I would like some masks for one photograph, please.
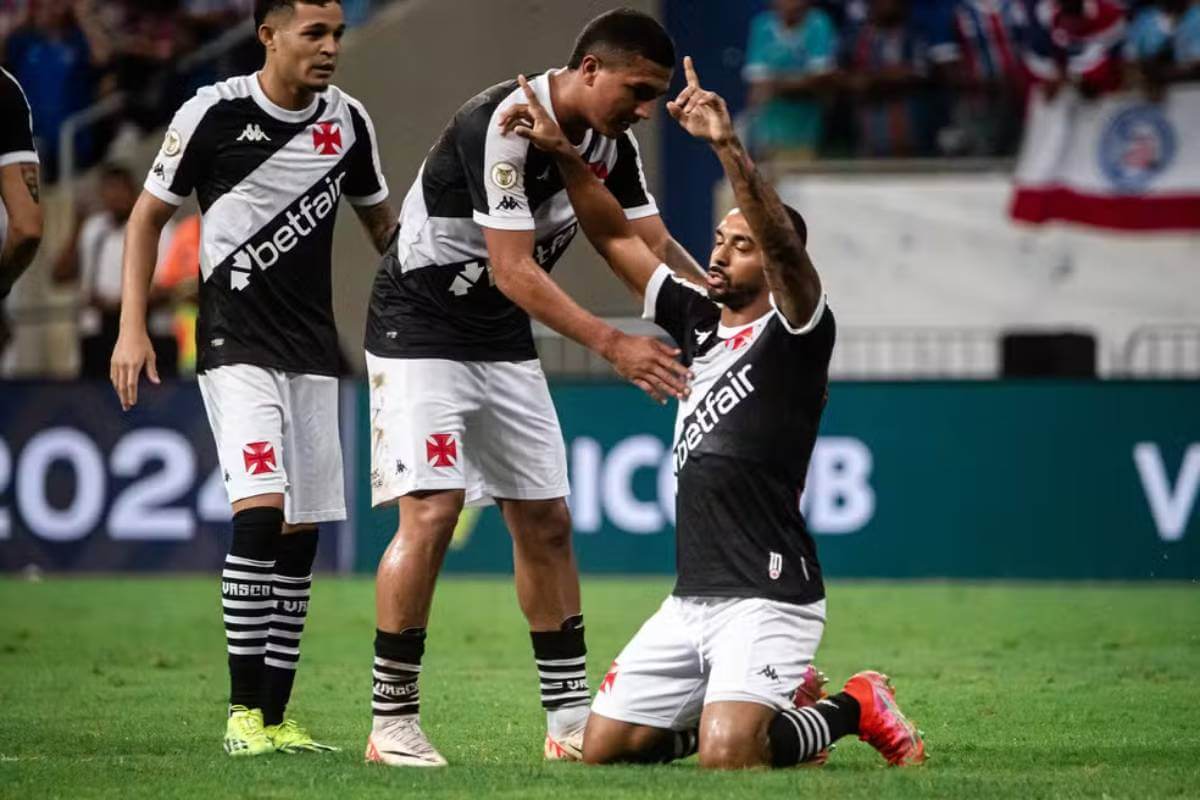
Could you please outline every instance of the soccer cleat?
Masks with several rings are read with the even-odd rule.
[[[828,683],[828,677],[813,665],[809,665],[806,669],[801,682],[795,691],[792,699],[793,707],[798,709],[814,705],[820,700],[828,696],[823,687]],[[806,761],[802,762],[801,766],[822,766],[827,762],[833,745],[829,748],[823,749]]]
[[[285,719],[282,724],[266,726],[264,730],[274,747],[276,751],[291,754],[305,752],[338,752],[340,748],[316,742],[305,728],[292,719]]]
[[[417,715],[405,715],[376,721],[368,740],[364,757],[368,763],[379,763],[392,766],[437,767],[446,766],[447,762],[429,741],[421,729]]]
[[[261,709],[249,709],[242,705],[234,705],[230,707],[223,745],[227,755],[238,757],[255,756],[273,752],[275,747],[263,728]]]
[[[544,744],[544,758],[547,760],[582,761],[583,729],[571,735],[557,739],[547,734]]]
[[[886,675],[873,671],[863,671],[852,676],[845,685],[844,691],[853,697],[860,705],[860,720],[859,725],[860,739],[867,742],[884,756],[890,765],[897,766],[919,765],[925,761],[925,750],[922,736],[913,723],[906,718],[895,702],[895,691]]]

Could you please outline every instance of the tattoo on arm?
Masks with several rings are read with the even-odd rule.
[[[360,219],[377,252],[383,254],[389,245],[397,226],[396,214],[385,200],[384,202],[366,208],[356,207]]]
[[[21,175],[35,203],[40,203],[39,184],[39,169],[37,165],[31,164],[21,164]]]
[[[736,140],[718,150],[718,155],[733,189],[739,208],[763,249],[765,274],[769,285],[792,322],[806,320],[820,298],[820,280],[809,258],[804,243],[792,223],[791,218],[774,188],[758,170],[740,142]]]

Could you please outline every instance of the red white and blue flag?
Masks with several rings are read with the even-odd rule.
[[[1143,94],[1134,92],[1113,94],[1089,102],[1067,88],[1048,101],[1038,90],[1032,94],[1022,148],[1015,175],[1015,189],[1011,212],[1015,220],[1036,223],[1060,220],[1113,229],[1140,231],[1200,229],[1200,135],[1200,87],[1176,86],[1158,103],[1149,102]]]

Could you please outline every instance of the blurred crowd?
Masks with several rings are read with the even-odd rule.
[[[252,37],[253,0],[0,0],[0,63],[17,77],[30,101],[44,180],[54,182],[59,174],[59,134],[64,120],[101,99],[119,92],[124,99],[121,114],[77,134],[74,142],[77,165],[84,168],[100,161],[122,137],[138,138],[166,123],[176,108],[200,87],[229,75],[253,71],[262,63],[261,49]],[[239,43],[211,58],[192,63],[186,58],[211,41],[234,29],[244,32]],[[353,24],[365,17],[373,0],[345,0],[347,20]]]
[[[1138,88],[1157,101],[1170,83],[1200,79],[1200,0],[1142,0],[1129,7],[1114,0],[773,0],[770,8],[751,20],[743,74],[748,85],[749,103],[743,124],[756,152],[802,158],[826,156],[905,157],[1010,155],[1018,148],[1026,100],[1035,88],[1050,99],[1065,85],[1090,98],[1123,88]]]

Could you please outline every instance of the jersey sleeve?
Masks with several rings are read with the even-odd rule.
[[[605,180],[605,185],[618,201],[624,210],[627,218],[631,220],[652,216],[659,214],[659,210],[653,197],[647,188],[639,147],[631,131],[626,131],[617,140],[617,153],[614,167]]]
[[[39,163],[33,140],[31,110],[23,91],[15,79],[6,71],[0,69],[0,120],[4,120],[0,127],[0,167],[22,163]]]
[[[219,98],[214,91],[203,90],[179,108],[172,120],[144,185],[147,191],[164,202],[177,206],[181,205],[196,187],[197,183],[210,167],[213,147],[205,123],[209,111]]]
[[[769,299],[771,307],[785,329],[790,334],[799,336],[811,333],[819,324],[825,312],[826,304],[826,296],[822,294],[815,309],[808,320],[799,326],[792,323],[778,306],[774,294],[770,294]]]
[[[716,305],[708,299],[703,290],[679,277],[665,264],[660,264],[652,275],[647,284],[644,297],[643,318],[652,321],[662,328],[682,347],[686,347],[690,331],[708,316],[716,317],[718,313]]]
[[[504,110],[518,101],[518,93],[511,94],[489,114],[485,107],[475,111],[463,123],[458,144],[459,152],[473,208],[473,219],[479,225],[493,229],[521,231],[536,229],[525,188],[525,171],[529,142],[516,134],[504,134],[497,128],[497,120]]]
[[[388,188],[382,172],[378,150],[377,137],[371,118],[361,103],[347,98],[349,102],[356,135],[344,186],[344,195],[347,201],[356,206],[371,206],[384,201],[388,196]]]

